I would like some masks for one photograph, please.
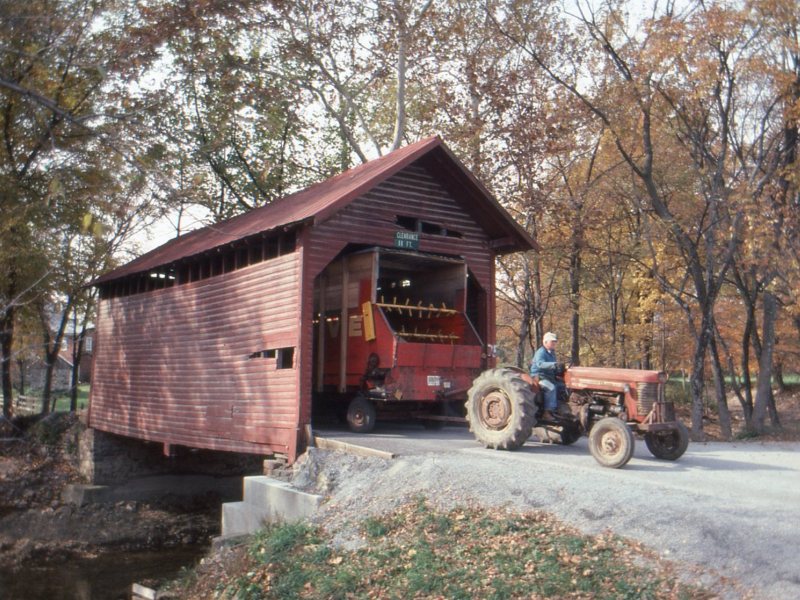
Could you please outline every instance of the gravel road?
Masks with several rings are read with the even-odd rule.
[[[372,435],[356,435],[342,430],[315,431],[319,436],[392,452],[394,459],[366,458],[314,448],[295,468],[295,486],[317,490],[329,497],[318,519],[336,531],[340,544],[359,545],[359,536],[347,524],[350,515],[364,516],[383,513],[411,496],[423,494],[441,508],[470,503],[524,510],[544,510],[590,534],[608,530],[645,544],[665,558],[685,565],[688,579],[712,586],[715,573],[735,581],[721,593],[726,598],[756,597],[800,599],[800,565],[797,554],[800,537],[800,443],[694,443],[678,462],[656,461],[638,439],[634,457],[624,469],[614,470],[600,467],[589,454],[585,437],[569,448],[530,441],[517,452],[502,452],[481,448],[464,428],[449,427],[434,433],[413,425],[379,427]],[[702,566],[704,574],[696,575],[692,565]]]

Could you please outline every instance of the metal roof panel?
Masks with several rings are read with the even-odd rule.
[[[491,217],[494,227],[499,229],[511,240],[500,251],[526,250],[536,248],[536,244],[520,226],[512,219],[492,196],[454,156],[437,135],[399,149],[266,205],[229,219],[185,234],[98,278],[92,283],[96,285],[137,273],[146,272],[263,232],[307,221],[314,223],[322,222],[351,202],[391,176],[420,158],[436,151],[438,164],[446,161],[451,178],[455,173],[460,185],[470,188],[472,199],[481,198],[483,206],[476,207],[479,213]]]

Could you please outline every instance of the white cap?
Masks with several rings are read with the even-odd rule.
[[[553,341],[557,341],[558,339],[556,334],[551,332],[546,332],[543,337],[543,343],[545,343],[552,340]]]

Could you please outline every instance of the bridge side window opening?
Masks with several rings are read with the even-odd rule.
[[[430,235],[434,235],[461,239],[464,235],[460,232],[441,224],[421,220],[416,217],[397,215],[395,223],[405,230]]]
[[[294,369],[294,363],[295,347],[283,347],[281,348],[272,348],[254,352],[248,357],[251,359],[258,359],[260,358],[268,360],[268,366],[274,365],[275,370]]]
[[[148,272],[135,274],[104,284],[100,292],[102,299],[128,296],[197,281],[224,274],[255,264],[295,252],[297,245],[295,230],[290,230],[257,235],[209,250],[199,255],[182,259],[174,263],[158,267]]]

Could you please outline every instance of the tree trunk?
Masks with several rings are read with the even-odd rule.
[[[710,346],[712,354],[712,366],[713,370],[720,431],[721,436],[726,440],[730,440],[732,437],[731,415],[727,403],[724,379],[724,374],[719,355],[716,341],[713,336],[710,340]]]
[[[531,275],[528,279],[532,281],[532,296],[533,302],[532,306],[534,326],[533,331],[534,339],[531,347],[538,347],[538,343],[543,339],[544,331],[542,320],[544,312],[543,307],[543,298],[540,266],[539,259],[534,257],[534,269]],[[528,258],[526,256],[526,269],[527,263]]]
[[[55,362],[52,353],[46,351],[45,360],[45,376],[41,399],[41,414],[46,415],[51,412],[50,407],[53,371]]]
[[[643,337],[641,343],[641,355],[640,364],[642,369],[651,371],[653,363],[652,357],[653,353],[653,337],[652,333],[653,325],[653,315],[652,311],[646,311],[648,312],[640,317],[640,323],[647,332]]]
[[[715,338],[717,342],[716,346],[718,349],[721,345],[725,357],[728,370],[731,376],[731,386],[744,411],[745,404],[745,400],[743,396],[740,384],[734,367],[734,363],[727,345],[724,339],[720,334],[718,329],[715,324]]]
[[[778,392],[782,393],[786,391],[786,386],[783,375],[783,365],[782,361],[776,361],[773,366],[773,373],[775,382]]]
[[[70,387],[70,412],[77,412],[77,400],[79,381],[80,358],[72,364]],[[82,347],[82,341],[80,343]]]
[[[800,316],[795,316],[793,319],[794,324],[798,334],[798,340],[800,343]]]
[[[618,365],[618,359],[619,355],[618,348],[618,339],[617,332],[618,320],[617,316],[618,304],[618,299],[613,291],[609,291],[608,296],[609,301],[611,349],[612,356],[608,357],[613,365]]]
[[[80,369],[81,359],[83,352],[86,327],[86,318],[83,319],[82,328],[79,333],[77,329],[77,311],[73,311],[73,334],[72,357],[72,363],[70,387],[70,412],[77,412],[77,399],[80,374]]]
[[[70,294],[63,309],[55,335],[51,336],[50,321],[46,308],[41,304],[39,308],[39,315],[43,329],[42,333],[44,343],[46,368],[44,386],[42,393],[42,414],[46,414],[51,410],[50,405],[52,394],[52,387],[53,375],[59,356],[62,342],[64,338],[70,312],[75,304],[76,298],[75,294]]]
[[[703,316],[701,329],[697,337],[693,357],[693,366],[690,378],[690,385],[692,393],[692,404],[691,411],[692,417],[691,436],[694,441],[704,441],[703,426],[704,404],[704,378],[705,360],[710,337],[711,328],[710,315],[706,314]]]
[[[582,258],[581,259],[582,232],[578,229],[574,234],[570,262],[569,276],[570,286],[571,322],[571,339],[570,362],[574,365],[580,365],[580,285]]]
[[[759,366],[757,393],[754,406],[753,425],[754,432],[763,433],[765,429],[765,420],[770,399],[771,393],[772,365],[773,359],[775,332],[775,323],[777,316],[777,299],[771,292],[765,291],[763,295],[763,336]]]
[[[0,349],[2,352],[2,381],[3,403],[3,415],[7,418],[12,417],[13,393],[11,370],[15,314],[15,306],[11,305],[6,308],[0,321]]]
[[[704,387],[704,368],[705,356],[698,346],[695,350],[693,362],[693,368],[690,378],[690,386],[692,398],[691,411],[692,420],[691,427],[691,436],[694,441],[704,441],[703,426],[702,422],[704,411],[703,399]]]
[[[392,146],[392,150],[398,149],[402,144],[404,138],[406,125],[406,76],[407,44],[405,27],[399,27],[398,32],[397,80],[395,127]]]
[[[745,426],[748,430],[752,429],[753,409],[752,384],[750,373],[750,353],[752,333],[755,321],[754,308],[749,302],[747,308],[747,314],[741,342],[741,364],[743,396],[741,400],[745,421]]]
[[[781,424],[775,400],[775,395],[770,387],[770,391],[768,401],[768,410],[770,418],[770,422],[772,427],[777,428],[781,427]]]
[[[643,336],[641,344],[641,358],[640,363],[642,369],[649,370],[653,369],[654,340],[655,336],[653,331],[654,317],[655,310],[651,309],[642,310],[642,307],[645,303],[644,296],[651,286],[647,286],[640,284],[637,289],[638,303],[640,311],[640,318],[639,323],[642,329],[646,332]],[[651,285],[656,285],[653,281]]]
[[[467,80],[467,89],[469,96],[469,106],[468,115],[469,125],[468,129],[469,133],[469,139],[467,140],[468,154],[470,162],[470,167],[473,173],[478,179],[482,179],[483,175],[482,167],[483,165],[481,144],[483,125],[481,115],[481,102],[482,96],[474,63],[472,60],[468,60],[466,76]]]
[[[627,338],[626,334],[627,318],[626,308],[623,301],[623,305],[619,313],[620,330],[619,335],[619,344],[621,352],[621,366],[624,368],[629,368],[627,349]]]
[[[530,335],[530,331],[531,309],[530,300],[526,298],[523,302],[523,306],[519,333],[515,361],[516,366],[520,368],[524,368],[526,350],[529,345]]]
[[[26,363],[24,359],[18,358],[16,360],[19,377],[18,394],[23,395],[25,394],[25,387],[26,381],[25,377]]]

